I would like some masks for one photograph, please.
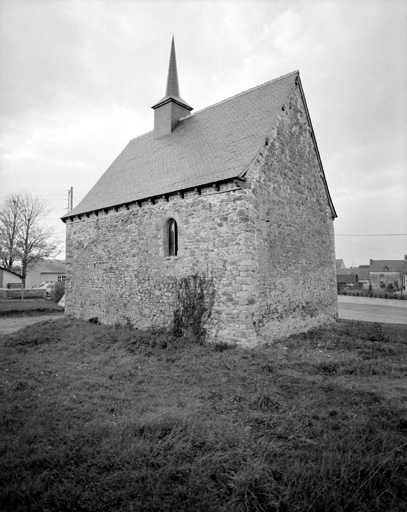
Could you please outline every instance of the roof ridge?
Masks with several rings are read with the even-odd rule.
[[[285,78],[290,77],[288,76],[299,74],[299,69],[289,73],[261,84],[245,90],[232,96],[208,106],[194,112],[184,117],[180,118],[180,121],[187,119],[209,109],[210,109],[226,102],[236,98],[247,93],[263,87],[267,85]]]
[[[129,143],[134,141],[138,139],[140,139],[154,132],[154,130],[151,130],[147,132],[137,136],[129,140]]]

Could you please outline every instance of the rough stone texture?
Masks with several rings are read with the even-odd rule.
[[[288,98],[276,124],[266,141],[248,175],[254,195],[253,216],[255,220],[258,269],[258,290],[255,326],[262,338],[267,340],[308,329],[335,319],[337,315],[337,302],[333,221],[328,203],[310,126],[299,89],[296,87]]]
[[[174,309],[178,278],[200,272],[215,280],[216,298],[212,317],[209,326],[211,338],[218,337],[237,342],[243,335],[249,338],[248,329],[254,342],[255,334],[246,313],[254,307],[248,304],[248,300],[255,292],[255,280],[250,277],[255,268],[254,225],[248,226],[246,215],[248,192],[234,189],[199,194],[191,192],[183,198],[172,195],[167,203],[163,200],[154,205],[147,204],[129,210],[95,216],[67,224],[67,257],[66,312],[77,317],[89,318],[96,317],[107,323],[123,322],[128,318],[135,327],[170,325]],[[177,220],[179,236],[179,251],[177,257],[166,257],[164,249],[164,231],[169,217]]]
[[[332,215],[323,182],[311,131],[299,90],[295,88],[286,102],[279,119],[247,173],[249,188],[241,189],[232,183],[221,185],[219,190],[209,187],[179,195],[174,194],[155,202],[145,201],[138,205],[79,218],[67,222],[67,248],[66,313],[87,319],[95,317],[106,323],[131,321],[135,327],[169,326],[172,320],[176,297],[177,279],[200,272],[212,278],[215,284],[215,300],[212,315],[207,325],[209,339],[238,343],[250,346],[310,328],[335,319],[337,315],[335,261]],[[178,221],[179,251],[177,257],[167,257],[165,253],[165,226],[171,217]]]

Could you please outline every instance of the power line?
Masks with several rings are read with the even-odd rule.
[[[358,244],[353,243],[348,241],[342,240],[341,242],[345,243],[346,244],[350,244],[355,246],[369,249],[375,251],[386,253],[398,254],[399,255],[402,253],[388,250],[379,249]]]
[[[357,237],[377,237],[396,236],[407,236],[407,232],[406,234],[400,234],[397,233],[393,234],[335,234],[335,236]]]

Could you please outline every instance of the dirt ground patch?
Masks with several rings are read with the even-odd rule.
[[[44,299],[28,299],[26,300],[4,300],[0,301],[0,335],[10,334],[30,325],[46,320],[50,321],[58,319],[63,316],[64,309],[54,302]]]
[[[28,316],[6,316],[0,317],[0,335],[10,334],[30,325],[40,322],[47,321],[52,321],[57,320],[63,317],[63,313],[57,312],[50,315],[39,314]]]

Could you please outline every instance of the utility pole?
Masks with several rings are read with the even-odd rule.
[[[73,208],[73,188],[72,186],[69,190],[68,188],[68,211],[71,211]]]

